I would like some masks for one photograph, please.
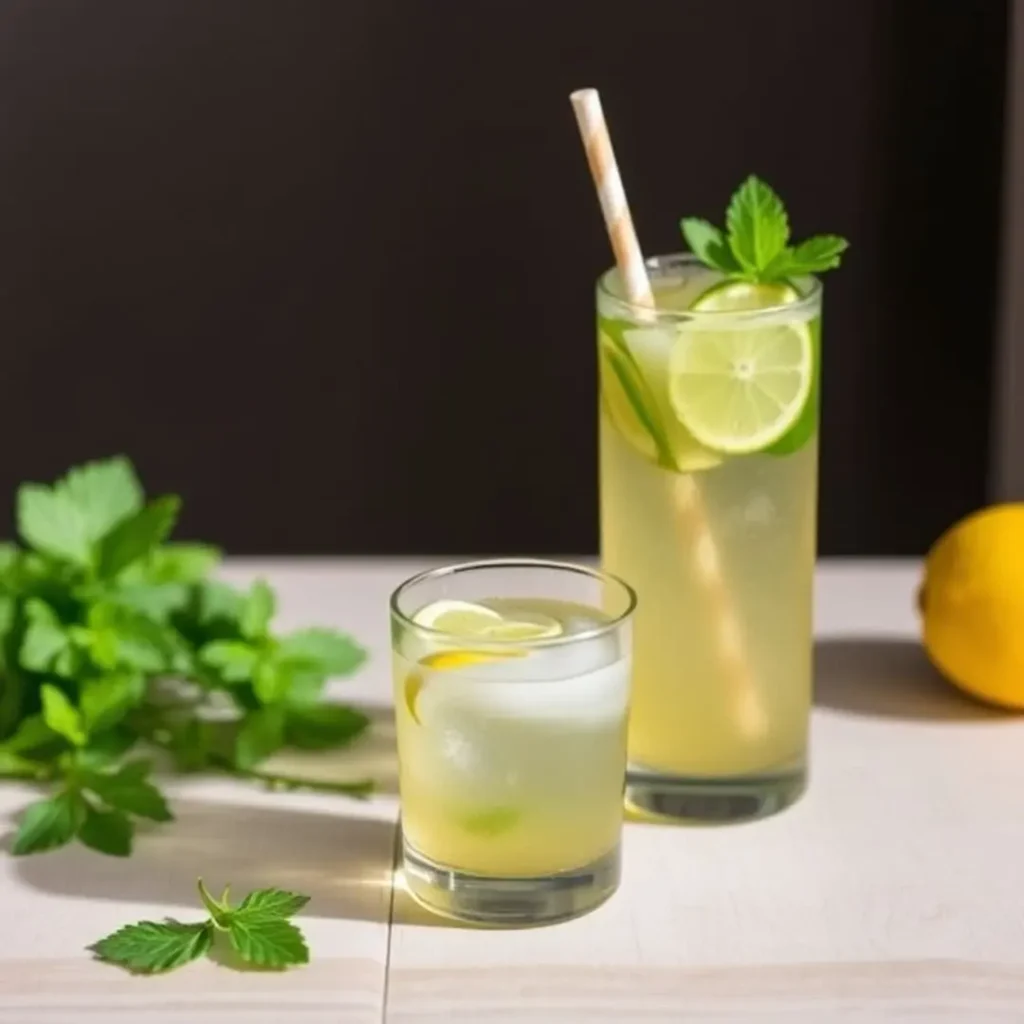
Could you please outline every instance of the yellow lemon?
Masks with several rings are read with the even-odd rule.
[[[1024,503],[999,505],[974,513],[944,533],[928,553],[919,602],[922,614],[924,646],[932,663],[953,683],[978,698],[1004,707],[1024,709]]]
[[[431,671],[446,671],[498,660],[525,656],[525,652],[512,650],[506,651],[451,650],[435,652],[421,659],[420,666]],[[423,674],[419,671],[413,670],[406,678],[404,690],[406,705],[412,718],[417,724],[421,724],[417,709],[417,700],[425,682]]]

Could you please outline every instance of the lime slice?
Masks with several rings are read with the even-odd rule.
[[[417,625],[465,637],[477,636],[490,627],[502,621],[502,616],[497,612],[483,605],[456,600],[440,600],[424,606],[413,617],[413,622]]]
[[[701,444],[716,451],[732,454],[756,453],[778,441],[799,420],[810,395],[814,371],[813,344],[808,322],[794,321],[748,325],[738,321],[711,328],[702,326],[681,330],[670,357],[669,397],[678,419]],[[769,308],[787,304],[800,296],[786,285],[757,285],[733,281],[706,291],[694,305],[696,310],[722,312]]]
[[[610,421],[620,435],[648,460],[672,471],[689,472],[707,468],[719,464],[721,456],[702,447],[675,417],[668,400],[668,368],[675,332],[661,327],[628,327],[613,321],[602,321],[604,329],[599,332],[602,400]]]

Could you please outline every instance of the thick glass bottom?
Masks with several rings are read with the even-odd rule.
[[[727,824],[753,820],[775,814],[796,802],[806,789],[807,777],[806,766],[802,763],[783,770],[729,777],[691,777],[676,775],[630,763],[627,775],[626,806],[640,814],[681,822],[697,824]]]
[[[595,908],[609,898],[618,887],[620,876],[620,846],[597,860],[577,869],[536,877],[496,877],[473,874],[435,863],[418,852],[403,835],[402,858],[406,887],[415,900],[434,913],[474,924],[504,927],[521,927],[553,923],[579,916]]]

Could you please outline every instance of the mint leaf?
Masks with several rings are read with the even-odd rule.
[[[125,764],[118,772],[107,773],[90,771],[83,774],[83,784],[110,807],[141,817],[156,821],[168,821],[174,818],[162,794],[145,776],[149,769],[147,762]]]
[[[162,623],[166,623],[172,614],[184,608],[188,603],[190,595],[188,586],[184,583],[175,582],[157,583],[140,583],[121,585],[107,595],[107,600],[118,606],[141,614]]]
[[[40,852],[65,845],[73,838],[84,816],[84,806],[79,794],[65,790],[52,797],[29,805],[22,814],[11,852],[17,856]]]
[[[280,663],[272,659],[262,659],[257,663],[253,679],[253,689],[260,702],[267,705],[274,704],[284,701],[289,695],[292,685],[292,675],[287,664]]]
[[[64,737],[74,745],[81,746],[86,742],[86,730],[81,715],[63,692],[53,684],[43,683],[40,689],[43,717],[46,725],[54,732]]]
[[[91,733],[107,730],[119,722],[129,710],[141,703],[145,690],[145,683],[142,675],[135,673],[121,673],[90,680],[82,686],[80,704],[87,731]]]
[[[235,751],[235,763],[239,768],[248,769],[264,760],[283,746],[285,738],[285,714],[283,708],[270,706],[249,713],[245,718],[236,740]]]
[[[284,637],[279,643],[274,655],[275,660],[288,663],[290,667],[298,667],[327,676],[347,675],[360,666],[366,659],[366,651],[348,636],[328,629],[311,628],[296,632]]]
[[[39,778],[45,771],[43,766],[28,760],[0,744],[0,778]]]
[[[265,581],[259,580],[253,586],[245,598],[240,617],[240,628],[243,636],[249,639],[261,639],[266,635],[269,624],[275,610],[275,600],[273,592]]]
[[[329,704],[315,704],[305,707],[294,707],[289,709],[286,730],[286,740],[290,745],[303,749],[325,749],[349,742],[365,731],[369,724],[368,717],[355,709],[341,705]]]
[[[85,567],[91,564],[92,552],[88,527],[83,515],[66,493],[35,484],[24,484],[19,489],[17,496],[17,530],[25,542],[44,554]]]
[[[216,568],[221,559],[220,549],[209,545],[180,543],[165,545],[152,553],[146,567],[147,579],[153,582],[172,582],[195,583],[200,582]]]
[[[731,275],[742,269],[733,255],[720,230],[705,220],[697,218],[686,218],[681,221],[681,229],[684,237],[691,250],[705,265]]]
[[[170,920],[165,922],[145,921],[124,927],[97,942],[90,949],[103,961],[119,965],[133,972],[146,974],[172,970],[194,960],[207,953],[212,943],[213,930],[209,922],[186,924]]]
[[[200,658],[203,663],[216,670],[226,682],[234,683],[247,681],[252,678],[259,655],[255,649],[243,641],[215,641],[204,646],[200,652]]]
[[[72,469],[54,488],[55,492],[63,495],[77,509],[85,528],[86,536],[90,542],[97,542],[122,520],[135,513],[142,507],[143,492],[130,461],[120,456],[108,460],[92,462]]]
[[[86,803],[83,820],[78,830],[77,837],[82,843],[90,848],[107,855],[125,857],[129,856],[132,850],[133,826],[130,820],[123,812],[116,810],[107,811],[99,810]]]
[[[41,715],[31,715],[22,720],[17,730],[3,742],[2,746],[5,750],[16,753],[28,753],[51,744],[57,739],[57,735],[45,722]]]
[[[106,578],[113,577],[161,543],[170,533],[177,519],[181,502],[177,496],[167,496],[158,499],[123,520],[103,538],[99,553],[99,573]]]
[[[848,248],[848,242],[839,236],[831,235],[820,235],[807,240],[792,250],[789,261],[790,265],[786,273],[799,275],[824,272],[839,267],[841,254]]]
[[[291,917],[310,902],[308,896],[274,888],[251,891],[233,912],[236,917],[249,913],[282,917]]]
[[[138,742],[138,734],[123,726],[90,735],[86,747],[79,750],[76,756],[76,763],[84,767],[100,770],[105,769],[121,759]]]
[[[243,915],[233,914],[228,921],[228,932],[232,946],[244,960],[261,967],[276,968],[308,962],[309,952],[301,932],[295,925],[279,916],[248,914]]]
[[[105,600],[92,605],[88,615],[88,630],[79,634],[81,641],[86,645],[93,660],[99,667],[110,670],[118,666],[123,666],[149,673],[156,673],[170,668],[175,648],[181,644],[175,631],[113,602]]]
[[[733,254],[744,270],[756,278],[787,244],[789,236],[788,219],[781,200],[769,186],[752,174],[734,194],[726,213],[729,244]]]
[[[220,563],[221,550],[209,545],[183,543],[170,543],[154,548],[143,558],[127,567],[120,575],[120,581],[127,584],[139,584],[200,583]]]
[[[53,610],[42,600],[31,598],[24,604],[27,624],[20,652],[20,662],[24,668],[34,671],[48,671],[58,656],[68,648],[70,639],[63,625]]]

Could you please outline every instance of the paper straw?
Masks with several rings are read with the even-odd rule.
[[[700,490],[691,475],[679,474],[674,480],[674,501],[677,523],[692,546],[695,570],[708,599],[715,625],[715,637],[734,703],[738,723],[744,734],[752,737],[764,735],[769,724],[745,649],[742,631],[723,576],[721,561]],[[656,321],[653,296],[597,90],[583,89],[572,93],[570,97],[625,294],[631,304],[638,307],[639,319]]]

